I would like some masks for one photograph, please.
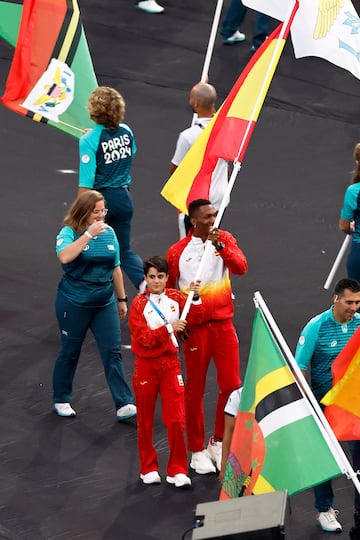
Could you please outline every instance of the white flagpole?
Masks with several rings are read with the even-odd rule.
[[[223,0],[217,0],[217,3],[214,16],[211,30],[207,49],[203,68],[201,76],[201,82],[207,82],[208,75],[210,63],[211,60],[219,23],[221,13],[223,4]]]
[[[254,301],[256,306],[260,308],[268,324],[285,356],[288,363],[295,375],[297,380],[299,389],[303,396],[306,397],[311,404],[316,414],[313,417],[327,442],[330,450],[340,469],[347,477],[351,479],[356,489],[360,494],[360,482],[347,457],[338,441],[325,416],[322,411],[320,406],[312,392],[292,353],[280,331],[259,291],[254,293]]]
[[[57,120],[59,121],[56,123],[60,123],[74,130],[79,131],[82,133],[86,132],[84,130],[84,129],[79,128],[73,125],[67,123],[61,120]]]
[[[275,60],[282,40],[292,15],[298,1],[294,0],[293,5],[289,8],[287,16],[282,25],[273,54],[271,58],[260,90],[250,116],[245,133],[241,142],[237,156],[234,161],[232,172],[213,226],[214,228],[218,228],[224,213],[226,206],[226,202],[229,198],[237,176],[241,168],[241,162],[237,161],[239,156],[247,139],[248,134],[262,98],[263,93],[268,82],[268,79],[274,67]],[[201,279],[202,272],[210,249],[212,245],[211,241],[206,241],[204,252],[195,277],[195,281]],[[190,291],[180,318],[181,320],[185,320],[190,308],[194,292]]]
[[[216,37],[219,24],[220,17],[223,5],[223,0],[217,0],[217,3],[213,20],[208,44],[206,53],[203,67],[200,82],[208,82],[208,75],[209,69],[214,47]],[[197,118],[197,114],[194,112],[192,120],[192,124],[193,126]]]
[[[343,242],[336,258],[324,285],[324,289],[329,289],[336,273],[344,256],[347,249],[351,241],[351,235],[347,234]]]

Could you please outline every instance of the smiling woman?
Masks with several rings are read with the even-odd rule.
[[[118,420],[123,420],[136,416],[136,409],[131,391],[126,381],[120,350],[121,340],[119,318],[124,319],[127,313],[126,297],[122,273],[120,267],[119,247],[114,230],[104,222],[107,211],[103,195],[96,191],[86,191],[75,200],[64,220],[64,225],[57,237],[56,249],[58,258],[62,265],[64,274],[59,284],[56,299],[56,310],[61,340],[61,348],[56,361],[53,374],[53,395],[54,409],[59,416],[71,417],[77,415],[70,403],[73,380],[78,362],[82,345],[88,329],[92,331],[99,349],[104,368],[105,375],[114,401]],[[117,302],[116,297],[125,301]]]

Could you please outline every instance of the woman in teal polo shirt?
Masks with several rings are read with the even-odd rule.
[[[124,420],[137,415],[133,395],[126,381],[120,349],[121,345],[120,319],[125,319],[127,312],[127,304],[122,273],[120,267],[119,246],[113,229],[104,222],[107,211],[103,194],[92,190],[79,195],[72,205],[64,220],[64,225],[57,237],[56,252],[63,269],[64,274],[59,284],[55,304],[61,339],[61,349],[56,360],[53,376],[53,395],[54,409],[59,416],[75,416],[76,414],[70,403],[73,381],[83,342],[88,329],[92,331],[98,347],[103,364],[106,379],[114,401],[118,420]]]

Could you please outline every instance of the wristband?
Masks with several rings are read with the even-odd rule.
[[[84,234],[90,239],[93,239],[93,236],[86,230]]]
[[[117,300],[119,303],[122,302],[126,302],[128,301],[128,297],[126,296],[122,298],[117,298]]]
[[[220,251],[223,249],[224,249],[225,246],[223,242],[219,242],[218,244],[214,244],[215,249],[219,252]]]
[[[198,294],[194,294],[192,298],[193,301],[198,301],[200,299],[200,295]]]

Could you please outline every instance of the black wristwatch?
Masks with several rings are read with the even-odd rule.
[[[118,296],[117,300],[119,303],[122,302],[126,302],[128,301],[128,297],[126,296],[123,298],[119,298]]]
[[[225,246],[226,245],[222,242],[219,242],[215,247],[217,251],[221,251]]]

